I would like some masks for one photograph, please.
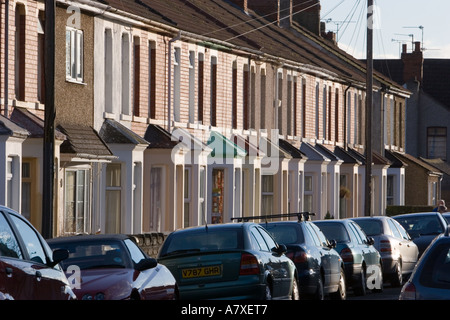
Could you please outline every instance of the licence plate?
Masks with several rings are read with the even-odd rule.
[[[215,266],[199,267],[182,269],[182,278],[191,278],[204,277],[215,276],[219,276],[221,275],[222,267],[221,265],[217,265]]]

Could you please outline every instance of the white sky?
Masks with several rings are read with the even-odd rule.
[[[375,8],[375,14],[378,19],[374,21],[376,28],[373,33],[373,57],[379,59],[400,58],[401,47],[403,43],[408,44],[408,51],[412,50],[412,40],[422,42],[422,32],[423,34],[423,45],[425,58],[445,58],[450,59],[450,0],[373,0]],[[329,20],[326,25],[327,31],[337,31],[339,47],[357,58],[366,58],[366,30],[367,0],[321,0],[321,21]]]

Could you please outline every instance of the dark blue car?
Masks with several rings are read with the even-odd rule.
[[[261,224],[274,238],[279,243],[284,244],[287,248],[286,255],[293,260],[297,268],[300,294],[302,298],[324,299],[324,296],[329,294],[332,299],[337,299],[342,300],[346,299],[346,289],[344,268],[343,261],[339,255],[334,249],[336,243],[330,243],[325,236],[316,225],[309,221],[281,221],[279,222],[270,222]]]
[[[419,250],[419,259],[425,250],[435,237],[442,233],[446,230],[448,224],[440,212],[423,212],[421,213],[412,213],[393,216],[393,218],[401,224],[411,237]]]

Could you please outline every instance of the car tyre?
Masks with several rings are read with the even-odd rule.
[[[361,271],[359,277],[359,281],[353,288],[355,295],[359,296],[363,296],[366,295],[367,291],[366,286],[366,279],[365,268],[363,267],[362,266]]]
[[[294,279],[293,282],[293,284],[291,296],[291,300],[300,300],[300,296],[298,284],[296,279]]]
[[[272,290],[270,284],[266,284],[265,289],[265,293],[264,300],[272,300]]]
[[[339,282],[338,286],[338,290],[330,295],[333,300],[346,300],[347,292],[346,288],[346,284],[345,273],[343,269],[341,269]]]
[[[396,264],[395,273],[392,275],[391,280],[391,285],[395,287],[399,287],[403,285],[403,282],[402,267],[400,259]]]

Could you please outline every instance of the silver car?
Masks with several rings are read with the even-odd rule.
[[[375,216],[373,217],[364,217],[352,218],[352,220],[359,224],[366,234],[374,239],[374,246],[381,254],[383,265],[383,275],[385,280],[389,280],[392,286],[401,286],[405,278],[411,274],[418,259],[419,249],[405,230],[398,222],[391,218],[386,216]]]

